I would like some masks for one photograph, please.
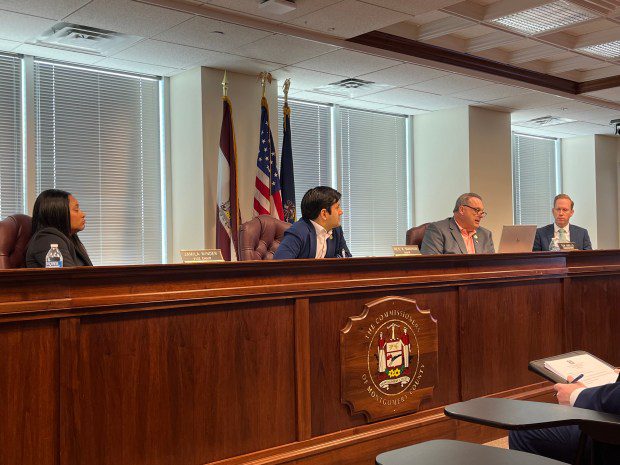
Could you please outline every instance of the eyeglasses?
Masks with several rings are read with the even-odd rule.
[[[474,210],[475,214],[481,217],[486,217],[488,213],[483,210],[479,208],[477,208],[464,204],[462,206],[470,208],[470,209]]]

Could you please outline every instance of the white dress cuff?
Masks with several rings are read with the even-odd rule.
[[[585,388],[580,388],[575,390],[571,393],[569,401],[571,406],[575,406],[574,405],[579,395]]]

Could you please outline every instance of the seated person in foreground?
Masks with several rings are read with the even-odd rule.
[[[458,197],[453,211],[454,216],[428,225],[421,246],[421,253],[426,255],[439,254],[462,254],[495,253],[491,232],[480,226],[480,222],[487,214],[484,210],[482,198],[478,194],[472,193],[466,193]]]
[[[55,189],[51,189],[42,192],[35,201],[32,220],[32,236],[26,252],[26,267],[31,268],[45,267],[46,256],[52,244],[57,244],[63,258],[63,267],[84,266],[93,266],[84,246],[76,234],[85,228],[85,213],[81,211],[77,199],[67,192]]]
[[[301,206],[302,218],[285,231],[283,239],[274,255],[274,259],[320,258],[351,257],[340,224],[340,218],[343,213],[340,206],[341,193],[329,187],[320,186],[308,190],[302,199]]]
[[[579,446],[580,428],[575,425],[565,426],[534,430],[509,431],[509,447],[513,449],[532,453],[568,463],[573,463]],[[569,384],[557,384],[553,387],[557,392],[557,399],[560,404],[620,415],[620,383],[618,382],[588,389],[580,382]],[[599,448],[601,457],[597,457],[594,463],[602,465],[620,464],[620,446],[601,444]],[[589,440],[586,447],[586,458],[591,452],[591,441]],[[573,380],[569,377],[569,381]]]
[[[537,229],[533,247],[533,251],[548,251],[554,238],[559,242],[573,242],[577,250],[593,250],[587,229],[568,223],[574,212],[574,203],[568,195],[564,194],[559,194],[554,199],[554,205],[552,209],[552,213],[554,218],[554,223]]]

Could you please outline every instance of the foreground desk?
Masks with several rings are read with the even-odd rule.
[[[549,386],[527,370],[529,360],[582,348],[614,364],[620,364],[620,312],[620,251],[395,258],[115,267],[80,269],[0,271],[0,465],[196,465],[216,462],[220,464],[371,464],[378,453],[433,438],[490,440],[496,431],[447,419],[441,411],[444,405],[486,395],[532,399],[549,399]],[[340,332],[351,316],[359,315],[365,303],[387,295],[415,299],[421,309],[430,309],[438,324],[438,380],[432,398],[422,404],[419,412],[369,423],[363,415],[352,415],[340,397]]]

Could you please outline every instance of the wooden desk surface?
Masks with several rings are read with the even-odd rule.
[[[485,428],[458,423],[443,416],[442,406],[484,395],[547,400],[548,385],[527,370],[529,360],[583,348],[613,364],[620,364],[620,317],[616,307],[620,299],[620,251],[515,254],[315,260],[0,271],[0,464],[115,465],[275,464],[372,463],[378,453],[428,439],[443,437],[473,440],[493,439],[498,433]],[[359,314],[365,303],[391,294],[415,300],[439,321],[439,381],[432,399],[417,413],[372,423],[351,414],[340,399],[339,333],[350,316]]]

